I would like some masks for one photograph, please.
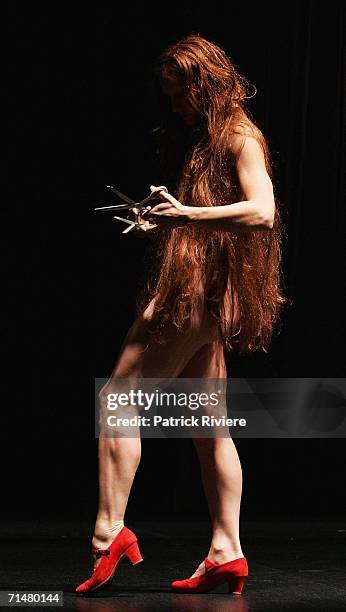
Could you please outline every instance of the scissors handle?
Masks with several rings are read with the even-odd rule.
[[[160,187],[156,187],[151,193],[151,194],[142,200],[137,207],[140,205],[141,206],[145,205],[148,202],[156,198],[157,200],[157,196],[156,194],[160,191],[164,191],[168,193],[168,189],[164,186],[158,186]]]
[[[155,203],[160,202],[159,198],[157,194],[161,191],[164,191],[168,193],[168,189],[164,186],[155,187],[151,192],[149,196],[145,197],[142,201],[137,203],[133,200],[120,192],[110,185],[106,187],[127,203],[124,204],[98,207],[93,209],[96,211],[106,211],[127,210],[137,208],[138,212],[135,213],[136,217],[136,221],[132,221],[115,216],[113,218],[129,225],[122,233],[124,234],[129,232],[139,225],[140,218],[144,216],[149,210],[144,206],[150,202]]]

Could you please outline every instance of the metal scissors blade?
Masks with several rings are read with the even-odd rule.
[[[125,219],[121,217],[114,216],[113,218],[117,220],[121,221],[129,225],[129,227],[124,230],[123,230],[122,234],[127,233],[133,229],[136,225],[139,225],[135,222],[130,220]]]
[[[132,199],[122,193],[114,188],[112,185],[107,185],[106,187],[111,190],[111,191],[117,195],[122,199],[129,204],[136,204],[136,202]]]
[[[127,219],[121,218],[123,217],[114,216],[113,218],[117,220],[122,221],[127,224],[131,225],[135,223],[136,222]]]
[[[138,224],[134,223],[133,224],[124,230],[123,231],[122,233],[124,234],[129,232],[135,228],[133,227],[137,227],[135,226]]]
[[[116,205],[100,207],[94,209],[95,211],[102,210],[127,210],[133,207],[133,204],[119,204],[121,205]]]

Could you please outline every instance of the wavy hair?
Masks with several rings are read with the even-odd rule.
[[[204,229],[193,224],[180,227],[161,227],[152,242],[149,258],[150,272],[137,302],[137,315],[155,296],[155,306],[149,329],[160,343],[164,340],[164,327],[170,323],[180,330],[186,329],[186,322],[192,323],[196,306],[202,302],[218,323],[224,348],[231,351],[236,343],[242,353],[260,350],[267,352],[272,338],[274,326],[279,320],[280,309],[287,300],[282,294],[280,265],[283,226],[277,200],[272,230],[240,232]],[[180,202],[193,206],[207,206],[231,204],[245,199],[240,187],[236,169],[236,162],[247,136],[253,136],[261,145],[268,174],[273,177],[269,151],[265,138],[245,107],[249,84],[238,72],[224,51],[218,46],[198,35],[190,35],[164,49],[154,64],[155,84],[163,120],[152,132],[156,141],[155,149],[160,168],[157,184],[166,184],[169,190]],[[198,110],[199,120],[195,128],[188,128],[168,109],[167,100],[160,88],[160,77],[166,74],[177,76],[191,105]],[[233,318],[236,302],[240,316],[239,329],[234,329]]]

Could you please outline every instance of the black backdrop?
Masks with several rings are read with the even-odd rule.
[[[293,1],[282,3],[223,3],[214,8],[209,3],[156,5],[147,3],[39,4],[11,2],[9,64],[14,87],[9,92],[11,109],[10,171],[8,208],[14,217],[14,235],[3,230],[6,285],[3,301],[6,308],[5,356],[16,379],[5,385],[10,393],[3,406],[2,448],[6,496],[2,508],[3,516],[57,516],[93,518],[97,502],[97,442],[94,437],[94,377],[108,377],[126,331],[133,320],[135,300],[142,278],[146,241],[121,234],[122,227],[92,212],[99,202],[113,202],[103,186],[111,182],[133,198],[143,198],[151,184],[161,184],[151,164],[149,131],[155,124],[152,66],[155,57],[167,44],[189,33],[198,33],[224,47],[242,73],[257,86],[258,95],[247,103],[267,138],[272,153],[277,194],[281,202],[287,234],[282,254],[286,294],[293,299],[293,306],[285,312],[280,333],[275,337],[270,355],[228,356],[229,376],[345,377],[344,336],[345,281],[344,276],[345,210],[341,195],[342,157],[342,2]],[[345,502],[339,479],[344,467],[343,440],[321,439],[307,440],[237,439],[244,475],[243,516],[339,514]],[[143,440],[143,456],[128,506],[128,516],[206,516],[207,511],[199,479],[197,460],[190,440]]]

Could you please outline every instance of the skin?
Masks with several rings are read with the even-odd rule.
[[[182,83],[174,76],[170,75],[169,73],[165,73],[160,79],[160,85],[163,92],[166,96],[169,96],[171,103],[171,108],[173,113],[178,113],[186,124],[190,126],[195,125],[199,118],[199,114],[196,108],[197,106],[197,100],[194,105],[190,101],[184,90]]]
[[[222,344],[218,340],[218,329],[214,319],[208,313],[204,314],[200,328],[194,332],[188,330],[177,337],[175,330],[167,328],[165,345],[157,345],[147,331],[147,323],[152,311],[152,302],[144,312],[143,316],[138,318],[127,334],[123,346],[111,377],[99,394],[100,409],[107,404],[107,394],[112,390],[112,378],[161,378],[170,377],[226,379],[227,373]],[[209,549],[206,553],[210,560],[217,563],[224,563],[243,556],[239,535],[239,520],[242,486],[242,471],[238,454],[232,438],[228,435],[222,438],[192,438],[199,458],[202,480],[208,504],[212,525],[212,535]],[[124,519],[128,498],[141,455],[141,438],[99,437],[99,507],[92,544],[98,548],[107,548],[114,538],[108,531],[117,521]],[[198,575],[204,572],[204,565],[202,562],[192,576]]]
[[[275,206],[272,183],[267,173],[262,149],[254,138],[246,137],[244,146],[237,162],[237,170],[240,184],[245,200],[228,206],[194,207],[181,203],[168,193],[160,192],[162,203],[149,210],[140,227],[135,230],[138,236],[149,235],[159,230],[161,223],[177,226],[192,222],[212,230],[221,229],[235,232],[250,231],[269,231],[273,225]],[[152,305],[135,322],[127,334],[111,377],[123,378],[130,377],[195,377],[226,378],[227,374],[222,346],[217,340],[217,332],[211,320],[203,321],[203,327],[196,337],[187,337],[187,345],[180,345],[172,330],[167,330],[168,345],[163,348],[153,342],[152,337],[147,334],[146,327]],[[230,437],[216,438],[192,439],[199,457],[203,484],[208,504],[212,526],[210,546],[206,553],[210,560],[217,563],[224,563],[243,556],[239,536],[239,518],[242,488],[242,470],[236,447]],[[116,521],[123,520],[131,488],[141,455],[141,438],[115,438],[99,437],[99,505],[92,545],[99,548],[108,548],[114,538],[108,531]],[[197,104],[191,104],[184,93],[180,82],[166,75],[161,80],[162,91],[171,99],[172,111],[178,113],[191,128],[198,119]],[[107,384],[100,394],[100,407],[106,402]],[[202,562],[191,577],[201,575],[205,570]],[[241,135],[234,135],[234,147],[241,143]]]
[[[272,183],[267,171],[263,151],[257,140],[250,136],[245,136],[245,143],[237,160],[236,167],[240,185],[244,196],[244,200],[226,206],[199,207],[181,203],[170,194],[162,191],[158,194],[164,202],[150,209],[141,227],[137,229],[137,234],[154,232],[160,224],[179,226],[189,223],[196,223],[200,226],[212,230],[223,230],[235,232],[258,231],[269,231],[273,228],[275,209],[275,202]],[[178,113],[189,126],[193,126],[198,120],[198,112],[192,105],[185,94],[181,84],[174,78],[166,76],[161,79],[162,91],[171,98],[172,111]],[[243,142],[242,134],[234,134],[232,145],[236,151]]]

